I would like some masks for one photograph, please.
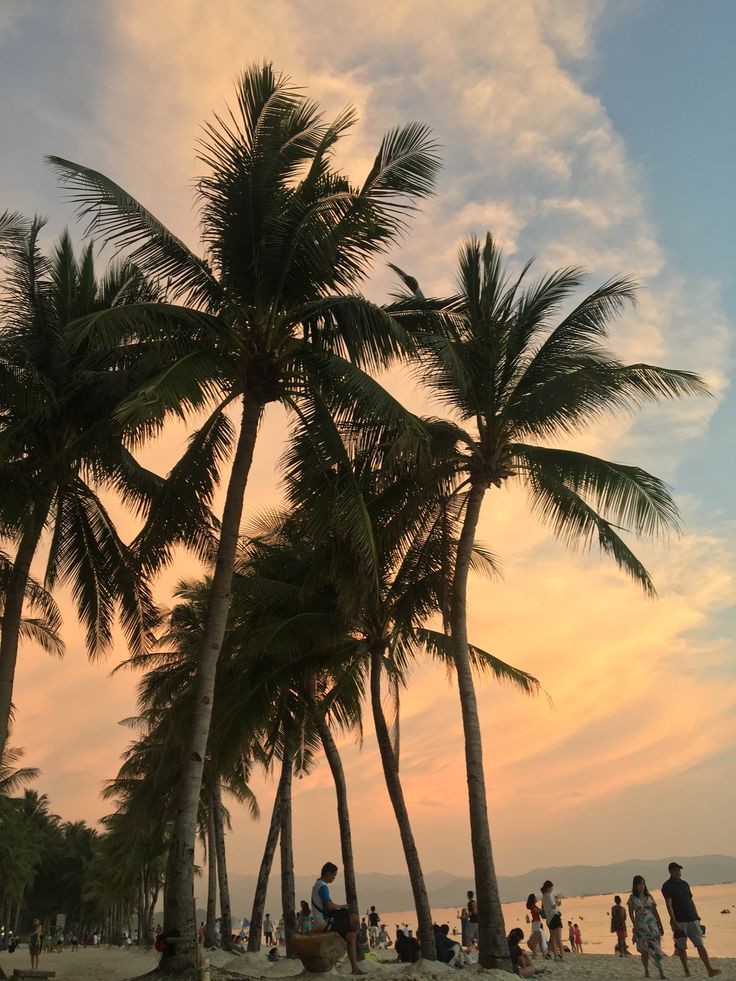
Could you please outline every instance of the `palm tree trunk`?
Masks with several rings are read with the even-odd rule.
[[[420,862],[400,781],[397,762],[381,703],[381,675],[384,650],[376,648],[371,651],[371,669],[370,682],[372,711],[387,789],[398,825],[415,903],[422,957],[427,960],[436,960],[436,947],[432,924],[432,916]]]
[[[208,819],[207,852],[208,876],[208,885],[206,917],[204,944],[208,948],[216,946],[216,921],[217,875],[214,806],[214,801],[211,795]]]
[[[346,903],[355,914],[359,912],[354,861],[345,774],[338,749],[327,722],[318,708],[315,713],[315,718],[325,754],[333,777],[337,801],[337,810],[345,884]]]
[[[227,872],[225,842],[224,814],[222,800],[220,780],[216,780],[213,793],[215,838],[220,901],[221,945],[225,950],[232,950],[232,916]]]
[[[249,933],[248,952],[259,952],[261,944],[262,927],[269,879],[277,843],[279,838],[281,822],[281,813],[284,796],[284,787],[291,774],[286,766],[282,766],[282,771],[275,798],[269,829],[259,872],[254,896]]]
[[[164,914],[164,931],[179,937],[174,957],[162,958],[162,970],[173,974],[196,968],[197,938],[192,904],[195,842],[203,769],[211,721],[217,663],[227,624],[233,575],[244,496],[263,410],[263,402],[245,397],[240,431],[227,490],[216,563],[208,605],[207,619],[197,673],[197,692],[183,771],[176,792],[175,815],[167,867],[167,884]]]
[[[14,680],[23,607],[31,566],[51,505],[53,495],[49,495],[34,512],[22,535],[9,578],[4,600],[4,610],[0,635],[0,761],[3,756],[9,729]]]
[[[453,581],[450,617],[452,652],[457,674],[464,734],[472,849],[479,920],[479,962],[483,968],[511,969],[505,927],[492,851],[484,775],[482,739],[475,689],[470,663],[467,632],[467,584],[476,531],[485,492],[485,486],[474,484],[468,496],[464,520],[458,547]]]
[[[292,820],[292,794],[293,756],[284,749],[283,770],[284,774],[288,774],[284,783],[280,822],[280,853],[282,910],[284,920],[286,949],[287,957],[292,955],[292,941],[296,931],[295,888],[294,874]]]

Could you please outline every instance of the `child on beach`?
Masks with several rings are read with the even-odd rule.
[[[576,952],[575,939],[573,923],[570,919],[567,924],[568,926],[568,940],[570,948],[570,952]]]
[[[583,952],[581,933],[578,923],[573,923],[574,948],[576,952],[582,954]]]

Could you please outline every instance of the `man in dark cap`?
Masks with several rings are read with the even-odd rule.
[[[686,976],[690,976],[686,947],[688,938],[692,942],[705,966],[709,977],[720,975],[721,971],[712,967],[703,941],[703,932],[700,925],[700,918],[694,903],[693,897],[688,883],[681,878],[682,866],[677,862],[673,861],[667,866],[671,877],[662,885],[662,894],[666,903],[675,940],[676,952],[681,961]]]

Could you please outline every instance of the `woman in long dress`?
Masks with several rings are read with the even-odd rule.
[[[651,957],[658,970],[661,979],[666,978],[662,967],[663,957],[661,946],[661,938],[665,933],[655,901],[648,891],[644,877],[638,875],[633,877],[632,891],[628,901],[628,907],[633,926],[632,938],[641,956],[645,977],[649,977],[649,962]]]

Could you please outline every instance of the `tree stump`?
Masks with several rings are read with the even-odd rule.
[[[346,943],[339,934],[332,932],[317,932],[304,935],[297,935],[293,937],[293,951],[295,956],[300,959],[305,969],[311,973],[324,973],[330,971],[347,952]]]

